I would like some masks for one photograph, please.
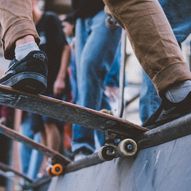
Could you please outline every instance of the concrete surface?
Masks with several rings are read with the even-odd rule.
[[[140,151],[135,159],[117,159],[90,167],[79,170],[75,172],[69,173],[64,176],[53,178],[49,191],[91,191],[159,191],[191,191],[191,167],[190,163],[191,159],[191,135],[185,137],[154,147],[150,148]]]

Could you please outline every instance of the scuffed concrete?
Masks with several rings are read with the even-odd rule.
[[[118,191],[190,191],[191,189],[191,135],[185,137],[157,146],[140,151],[135,159],[116,159],[110,162],[106,162],[93,166],[69,173],[64,176],[53,178],[50,186],[48,191]]]

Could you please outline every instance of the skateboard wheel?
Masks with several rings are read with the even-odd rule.
[[[137,144],[134,140],[130,139],[126,139],[122,141],[121,141],[118,146],[119,148],[120,153],[124,156],[128,157],[133,156],[137,153],[138,147],[137,149]]]
[[[109,145],[107,146],[103,146],[99,152],[98,153],[100,159],[102,160],[109,161],[115,158],[117,154],[116,149],[114,146]]]
[[[62,174],[63,172],[63,168],[61,164],[53,164],[55,165],[51,165],[53,166],[48,169],[48,174],[52,176],[58,176]]]

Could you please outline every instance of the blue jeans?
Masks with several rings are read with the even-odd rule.
[[[170,23],[176,38],[179,43],[180,43],[186,39],[187,37],[191,32],[191,1],[189,0],[159,0],[160,3]],[[143,81],[141,90],[140,107],[140,117],[143,123],[156,111],[160,104],[160,99],[149,77],[144,72],[143,77]]]
[[[104,108],[109,109],[109,105],[106,96],[104,96],[104,80],[106,75],[109,70],[114,58],[115,54],[120,39],[121,33],[121,28],[111,29],[107,28],[105,24],[105,15],[104,11],[101,11],[93,17],[88,18],[84,19],[77,19],[76,28],[76,56],[77,78],[78,93],[77,104],[90,108],[97,110]],[[72,150],[75,151],[84,148],[88,149],[93,152],[95,148],[94,135],[94,131],[83,127],[79,125],[73,125],[73,135]],[[104,140],[104,135],[100,133],[98,134],[100,144],[103,144]]]
[[[33,179],[36,179],[42,163],[43,159],[43,155],[39,152],[33,149],[27,145],[25,144],[21,144],[20,152],[21,156],[22,172],[29,177]],[[40,124],[36,123],[36,120],[33,120],[30,116],[26,115],[23,120],[21,127],[22,127],[22,134],[27,137],[32,139],[36,142],[39,143],[41,139],[41,137],[40,133],[35,133],[34,131],[34,127]]]
[[[191,1],[189,0],[159,0],[160,3],[170,23],[174,33],[178,42],[181,42],[185,40],[187,36],[191,33]]]
[[[139,107],[140,117],[142,122],[145,122],[158,108],[160,104],[161,100],[157,93],[153,84],[151,80],[147,74],[143,71],[143,79],[141,87],[141,91]]]
[[[76,68],[76,64],[74,51],[72,50],[71,49],[70,64],[70,68],[71,72],[70,79],[71,86],[72,98],[72,103],[76,103],[78,93],[77,90],[77,79],[76,72],[77,74]]]
[[[121,53],[121,43],[119,43],[117,48],[113,63],[112,64],[110,69],[104,80],[104,85],[106,86],[115,87],[119,87],[119,81],[120,69]]]

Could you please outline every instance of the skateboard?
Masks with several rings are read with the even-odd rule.
[[[117,156],[120,155],[129,157],[135,155],[138,149],[137,144],[141,137],[148,129],[139,126],[126,120],[118,118],[109,114],[83,107],[70,103],[41,95],[35,95],[19,91],[12,88],[0,85],[0,104],[19,109],[26,111],[35,113],[53,118],[64,121],[69,122],[75,123],[83,126],[87,128],[100,130],[106,133],[106,143],[104,147],[100,151],[100,158],[107,160],[111,160]]]
[[[35,142],[29,138],[25,136],[24,136],[17,132],[9,128],[2,124],[0,124],[0,133],[12,139],[22,143],[26,144],[34,149],[35,149],[41,152],[50,158],[47,170],[49,175],[56,176],[58,176],[64,173],[64,169],[67,164],[71,162],[71,160],[57,152],[52,150],[48,148],[47,147]],[[1,165],[0,167],[1,169]]]

